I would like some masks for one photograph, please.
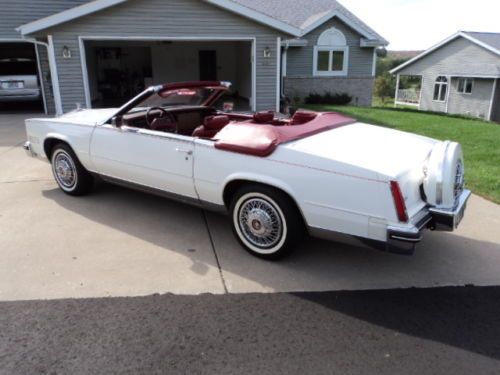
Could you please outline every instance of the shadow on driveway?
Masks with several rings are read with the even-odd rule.
[[[267,262],[251,256],[242,249],[232,234],[229,218],[207,212],[208,226],[228,291],[233,293],[264,291],[275,292],[377,289],[411,287],[424,287],[473,284],[482,285],[500,285],[500,248],[498,244],[473,239],[453,234],[428,232],[425,239],[413,257],[408,257],[384,253],[368,248],[307,238],[292,256],[280,262]],[[185,252],[185,239],[200,231],[207,231],[207,227],[195,223],[184,228],[177,223],[176,216],[185,210],[198,210],[201,217],[202,211],[179,203],[138,192],[104,184],[97,188],[93,194],[83,198],[68,197],[57,189],[42,191],[45,197],[56,202],[63,207],[88,219],[170,250],[179,251],[197,261],[196,253]],[[217,266],[215,257],[209,265]],[[162,231],[168,235],[158,236]]]

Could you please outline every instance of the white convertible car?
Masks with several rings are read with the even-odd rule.
[[[229,213],[234,233],[244,248],[254,255],[269,259],[276,259],[288,253],[306,233],[317,237],[328,238],[337,233],[353,236],[396,253],[411,254],[425,229],[450,231],[455,229],[463,217],[470,191],[464,189],[464,167],[461,146],[455,142],[437,140],[363,123],[336,113],[297,112],[289,119],[277,118],[273,112],[258,112],[254,114],[225,113],[216,109],[216,101],[228,90],[229,82],[186,82],[150,87],[120,108],[75,111],[56,118],[27,119],[26,124],[28,140],[24,146],[30,155],[50,161],[55,179],[61,190],[69,195],[83,195],[90,191],[95,177],[114,183],[153,192],[205,208]]]

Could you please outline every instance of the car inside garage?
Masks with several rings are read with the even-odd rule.
[[[84,79],[86,75],[87,102],[94,108],[119,106],[149,86],[163,83],[199,80],[208,81],[230,81],[232,85],[230,93],[219,100],[218,106],[227,110],[250,111],[253,107],[253,86],[252,41],[232,40],[217,41],[181,40],[158,40],[150,41],[128,40],[82,40],[85,56]]]
[[[41,91],[36,52],[33,44],[24,42],[6,42],[0,44],[0,110],[5,111],[28,110],[43,110],[43,96]]]

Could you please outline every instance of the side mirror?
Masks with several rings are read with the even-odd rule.
[[[120,127],[121,125],[121,117],[119,116],[114,116],[111,120],[111,122],[112,126],[116,127]]]

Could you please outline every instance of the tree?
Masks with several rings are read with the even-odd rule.
[[[375,82],[374,91],[375,95],[381,99],[383,104],[387,98],[393,97],[394,92],[395,88],[391,78],[387,73],[376,78]]]

